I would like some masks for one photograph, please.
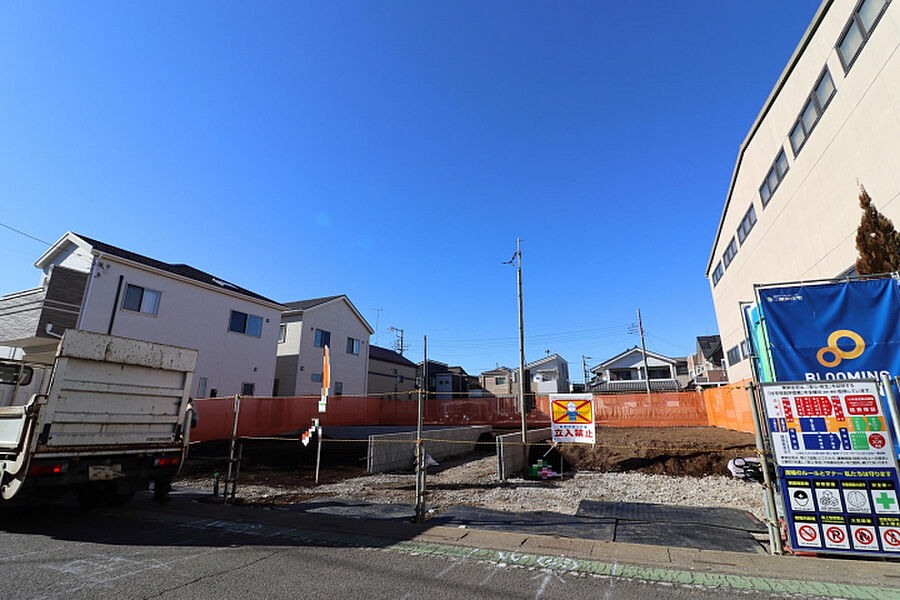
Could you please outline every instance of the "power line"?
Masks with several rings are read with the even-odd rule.
[[[34,236],[4,223],[0,222],[0,226],[7,229],[33,240],[44,244],[49,246],[53,245],[51,243],[41,239]]]

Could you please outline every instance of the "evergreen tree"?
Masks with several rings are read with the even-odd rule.
[[[876,209],[864,187],[860,185],[859,203],[863,213],[856,237],[856,245],[859,255],[856,261],[856,269],[858,274],[862,275],[900,271],[900,234],[895,229],[893,223]]]

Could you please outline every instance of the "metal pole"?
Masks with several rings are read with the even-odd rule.
[[[586,363],[587,356],[583,355],[582,356],[583,367],[583,371],[584,387],[585,387],[584,391],[588,391],[588,373]]]
[[[427,348],[427,336],[423,336],[423,381],[418,394],[417,428],[416,455],[416,487],[415,520],[418,524],[424,522],[425,512],[425,469],[426,465],[424,448],[422,440],[423,432],[423,423],[424,399],[423,388],[427,387],[428,377]]]
[[[519,372],[519,402],[521,417],[521,440],[523,447],[523,468],[527,470],[528,455],[527,442],[527,426],[525,404],[525,373],[524,340],[523,304],[522,281],[522,263],[521,240],[517,237],[517,249],[516,254],[518,259],[517,268],[518,304],[519,332],[519,351],[520,355]]]
[[[900,411],[897,406],[895,395],[893,391],[892,383],[888,374],[882,374],[882,382],[884,386],[886,395],[893,424],[893,432],[896,440],[900,440]],[[898,385],[900,385],[900,377],[897,377]]]
[[[322,427],[318,426],[316,431],[318,439],[317,442],[317,452],[315,474],[315,484],[319,484],[319,477],[321,460],[322,440],[323,435],[322,432]]]
[[[762,419],[760,413],[760,387],[751,383],[748,388],[751,405],[755,431],[756,445],[764,480],[764,493],[766,508],[766,522],[770,543],[770,550],[772,554],[783,554],[783,548],[781,536],[777,523],[777,514],[775,506],[774,489],[769,470],[768,452],[765,447],[762,430]]]
[[[236,484],[239,477],[240,466],[242,455],[243,443],[238,443],[237,456],[235,466],[235,472],[234,477],[231,483],[232,486],[231,491],[231,503],[234,503],[236,492]]]
[[[240,396],[237,394],[234,395],[233,414],[233,424],[230,442],[228,465],[224,488],[224,495],[223,500],[227,501],[228,485],[232,478],[232,471],[235,454],[235,448],[238,426],[238,422],[240,406]]]
[[[651,392],[650,385],[650,380],[648,363],[645,344],[644,335],[642,324],[640,309],[638,307],[637,312],[638,322],[640,334],[643,359],[645,373],[646,389],[648,396],[648,401]]]

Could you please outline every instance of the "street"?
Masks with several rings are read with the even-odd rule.
[[[682,586],[662,569],[614,568],[606,575],[591,574],[586,562],[558,556],[535,556],[524,553],[384,540],[364,536],[366,521],[349,520],[353,532],[316,532],[283,525],[295,516],[283,512],[193,504],[177,498],[162,509],[139,497],[133,505],[83,512],[73,503],[0,512],[0,598],[23,600],[243,598],[379,598],[401,600],[440,598],[450,600],[480,598],[566,599],[589,598],[679,598],[726,599],[746,585],[731,578],[710,576]],[[750,598],[791,597],[782,590],[773,594],[743,588]],[[216,518],[222,510],[240,511],[241,521]],[[211,516],[204,519],[180,510],[178,504]],[[258,517],[255,522],[246,520],[247,513]]]

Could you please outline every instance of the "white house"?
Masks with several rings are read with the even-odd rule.
[[[222,396],[236,393],[266,395],[270,393],[275,371],[275,352],[282,305],[241,287],[184,264],[169,264],[68,231],[34,265],[43,272],[38,288],[8,294],[0,298],[0,345],[22,348],[26,360],[52,360],[58,338],[66,328],[73,328],[196,349],[199,353],[192,393],[195,397]]]
[[[591,391],[638,392],[646,390],[647,374],[645,370],[644,354],[640,347],[635,346],[591,368],[593,377],[590,387]],[[681,389],[687,382],[689,378],[686,358],[672,358],[647,350],[646,355],[646,363],[649,374],[650,387],[652,391],[668,391]]]
[[[374,331],[345,294],[286,303],[287,310],[282,313],[278,347],[274,396],[300,396],[320,393],[322,382],[324,346],[329,346],[332,387],[332,395],[366,395],[368,387],[369,337]]]
[[[568,362],[557,354],[553,354],[525,365],[526,374],[525,381],[530,383],[530,392],[536,394],[565,393],[569,392]]]

